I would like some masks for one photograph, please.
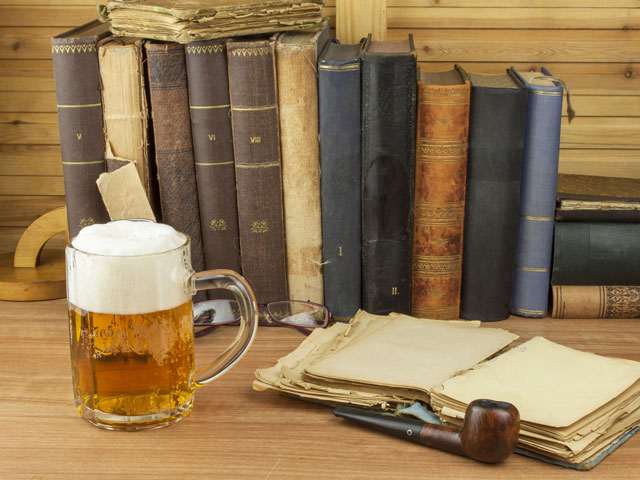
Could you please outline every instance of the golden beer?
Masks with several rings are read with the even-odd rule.
[[[85,311],[71,304],[69,311],[71,341],[71,358],[77,408],[82,415],[96,415],[98,420],[108,424],[110,416],[130,417],[134,424],[154,421],[160,413],[170,421],[188,412],[195,388],[191,378],[194,367],[192,313],[191,301],[172,309],[144,314],[126,315],[99,314]]]
[[[219,270],[194,273],[191,264],[189,238],[169,226],[146,221],[124,220],[85,227],[66,249],[66,275],[73,387],[76,406],[81,416],[96,426],[109,429],[136,430],[165,426],[186,416],[192,407],[195,388],[210,382],[231,368],[251,345],[257,326],[257,307],[254,295],[246,281],[235,272]],[[226,351],[195,374],[192,296],[197,290],[220,288],[231,290],[239,304],[241,317],[239,334]]]

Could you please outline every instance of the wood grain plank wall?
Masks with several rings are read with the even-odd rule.
[[[398,40],[413,32],[421,69],[433,71],[449,69],[455,62],[463,65],[468,71],[480,73],[501,73],[511,64],[522,70],[538,69],[543,65],[567,82],[578,117],[570,124],[563,119],[561,171],[587,174],[640,177],[640,0],[528,0],[387,0],[387,39]],[[54,86],[50,47],[50,37],[96,17],[96,0],[0,0],[0,252],[11,251],[25,227],[39,215],[64,203]],[[325,13],[335,27],[336,0],[326,0]]]

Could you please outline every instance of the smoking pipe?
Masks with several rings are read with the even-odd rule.
[[[439,449],[487,463],[497,463],[503,461],[513,453],[518,439],[520,420],[519,412],[511,403],[482,399],[471,401],[466,410],[464,424],[460,430],[437,424],[425,423],[418,420],[407,419],[365,409],[350,407],[338,407],[333,411],[336,416],[352,420],[379,430],[420,444]]]

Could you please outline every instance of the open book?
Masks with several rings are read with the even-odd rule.
[[[501,350],[518,336],[500,328],[479,327],[479,322],[425,320],[398,314],[378,316],[359,311],[349,324],[337,324],[327,329],[314,331],[297,349],[279,360],[275,366],[258,370],[253,386],[257,390],[271,389],[302,398],[334,404],[341,403],[393,411],[405,404],[419,402],[433,408],[444,423],[462,425],[467,405],[474,399],[483,398],[510,402],[519,409],[521,420],[519,452],[574,468],[590,469],[640,427],[640,362],[605,357],[568,348],[538,337],[500,354]]]

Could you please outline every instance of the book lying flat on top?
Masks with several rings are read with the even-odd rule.
[[[327,23],[321,16],[321,9],[324,4],[324,0],[162,0],[110,0],[102,7],[101,14],[104,19],[111,21],[111,29],[114,34],[122,36],[132,36],[184,43],[201,40],[244,35],[321,27]]]
[[[480,322],[462,322],[419,319],[399,314],[378,316],[359,311],[349,324],[338,323],[326,329],[317,329],[292,352],[279,360],[275,366],[258,370],[252,387],[257,390],[271,389],[297,397],[331,404],[342,403],[393,411],[416,401],[431,406],[445,423],[461,425],[467,405],[474,399],[485,398],[513,403],[520,411],[521,427],[517,452],[568,467],[585,470],[592,468],[640,428],[640,362],[606,357],[579,351],[536,337],[501,354],[501,350],[518,337],[502,328],[478,327]]]
[[[558,186],[556,199],[557,205],[555,217],[556,221],[579,221],[619,222],[640,223],[640,179],[567,174],[559,174],[558,179]]]

